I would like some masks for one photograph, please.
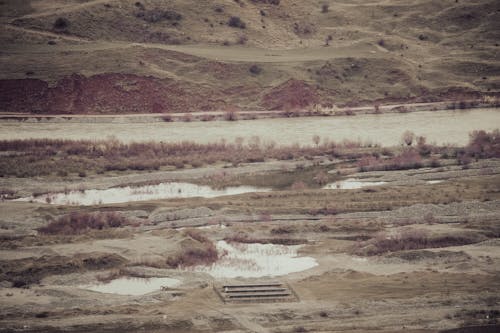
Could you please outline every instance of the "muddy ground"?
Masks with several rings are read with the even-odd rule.
[[[452,163],[444,167],[413,170],[357,173],[351,168],[340,169],[333,163],[305,167],[330,169],[339,179],[350,178],[387,181],[383,185],[351,190],[319,189],[287,190],[214,198],[190,198],[81,207],[6,201],[0,203],[2,236],[0,255],[1,298],[0,331],[97,332],[147,331],[156,332],[365,332],[437,332],[458,327],[478,325],[499,325],[500,309],[500,232],[499,161],[491,159],[470,164],[467,169]],[[318,262],[317,267],[284,276],[249,279],[216,279],[206,273],[169,267],[165,263],[171,256],[186,247],[199,246],[184,227],[191,227],[213,242],[238,236],[248,242],[300,244],[299,256],[310,256]],[[254,282],[276,280],[288,283],[298,296],[298,301],[282,303],[223,303],[213,287],[226,282]],[[72,212],[110,211],[119,212],[134,221],[133,225],[113,229],[95,230],[76,235],[42,235],[35,231],[57,217]],[[157,290],[141,296],[130,296],[89,291],[78,287],[119,276],[169,277],[181,280],[180,286],[169,290]],[[289,172],[301,161],[290,161],[288,168],[277,168],[274,162],[228,168],[228,173],[233,175],[232,182],[251,183],[253,179]],[[133,183],[142,175],[127,174],[120,177],[96,175],[81,183],[90,188],[105,188]],[[425,234],[425,241],[414,248],[384,250],[382,240],[412,234]],[[158,182],[177,179],[199,183],[207,170],[152,173],[148,177]],[[5,178],[1,181],[20,194],[29,194],[34,189],[26,183]],[[31,181],[51,191],[74,184],[41,179]],[[429,180],[443,181],[432,184]]]

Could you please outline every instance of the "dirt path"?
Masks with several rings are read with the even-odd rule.
[[[85,38],[72,35],[54,33],[52,32],[33,29],[26,28],[13,25],[9,24],[5,24],[7,25],[3,25],[3,28],[22,32],[30,34],[34,34],[36,35],[58,39],[66,40],[76,42],[88,43],[91,41]]]
[[[17,19],[22,19],[42,17],[51,15],[67,13],[101,4],[109,3],[109,0],[96,0],[92,1],[89,1],[81,3],[76,3],[64,4],[59,7],[53,7],[47,6],[47,4],[42,2],[38,9],[42,10],[16,18]]]
[[[304,48],[275,50],[253,47],[234,46],[230,48],[218,45],[168,45],[156,43],[136,43],[116,41],[93,41],[79,36],[64,34],[59,34],[48,31],[33,29],[7,24],[4,28],[41,36],[83,43],[85,51],[92,51],[125,48],[139,47],[150,49],[159,49],[179,52],[208,59],[217,61],[238,62],[259,62],[263,63],[298,62],[316,61],[339,58],[349,57],[356,53],[360,57],[380,57],[384,56],[379,47],[366,42],[362,42],[348,46]],[[57,45],[50,48],[51,53],[55,50],[60,51],[72,51],[77,50],[82,46],[74,45]],[[38,53],[40,50],[33,47],[25,51]]]
[[[245,328],[249,330],[250,332],[255,333],[266,333],[270,332],[269,330],[256,323],[251,321],[246,317],[240,314],[233,314],[232,316]]]

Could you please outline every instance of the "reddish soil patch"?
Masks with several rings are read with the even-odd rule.
[[[173,81],[127,74],[102,74],[89,77],[74,74],[58,81],[54,87],[50,87],[47,82],[34,79],[12,80],[0,80],[0,109],[5,112],[23,112],[45,114],[51,113],[68,114],[93,114],[104,113],[108,114],[180,112],[203,110],[212,110],[217,108],[217,102],[213,102],[209,97],[217,99],[218,93],[207,88]]]
[[[263,97],[261,104],[264,108],[272,110],[292,109],[303,108],[316,103],[320,102],[320,93],[316,88],[302,81],[291,79],[274,88]]]

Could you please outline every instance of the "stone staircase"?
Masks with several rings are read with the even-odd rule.
[[[257,303],[270,302],[295,302],[300,300],[291,287],[288,284],[279,282],[260,282],[258,283],[237,283],[214,285],[214,289],[224,303],[242,303],[253,302]]]

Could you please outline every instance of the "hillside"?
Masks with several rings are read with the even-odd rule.
[[[65,113],[148,113],[223,110],[227,109],[264,110],[303,109],[316,105],[371,105],[375,103],[459,100],[500,94],[499,40],[500,36],[500,2],[492,0],[458,1],[407,0],[361,1],[233,0],[204,1],[196,0],[91,1],[77,0],[5,0],[0,3],[2,51],[0,55],[0,112],[22,112],[42,114]]]

